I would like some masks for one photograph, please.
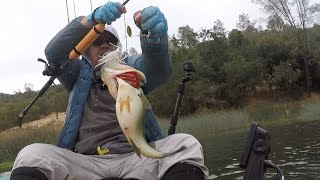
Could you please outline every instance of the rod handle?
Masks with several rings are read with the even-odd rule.
[[[78,58],[91,44],[95,41],[104,30],[105,28],[105,24],[100,24],[102,23],[95,25],[83,39],[78,43],[74,49],[70,52],[69,57],[70,60],[74,60]]]

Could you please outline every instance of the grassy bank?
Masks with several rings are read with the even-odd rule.
[[[8,161],[10,162],[1,162],[0,165],[0,174],[2,172],[6,172],[11,171],[13,165],[13,161]]]
[[[213,112],[203,112],[183,117],[179,117],[176,131],[177,133],[181,132],[191,134],[197,137],[208,134],[208,133],[212,133],[234,129],[242,128],[247,126],[252,120],[248,111],[240,109],[233,109],[233,110]],[[170,124],[170,120],[168,119],[160,118],[159,123],[162,128],[166,133],[169,128]]]
[[[61,124],[54,124],[52,123],[47,125],[40,128],[31,128],[14,129],[5,131],[0,133],[0,143],[0,172],[10,171],[12,167],[14,159],[20,150],[24,147],[29,144],[36,143],[36,142],[43,143],[56,144],[61,127]]]
[[[257,101],[246,108],[225,110],[214,112],[206,111],[185,117],[179,117],[177,129],[177,132],[184,132],[192,134],[196,136],[201,136],[204,134],[237,129],[249,127],[252,121],[258,122],[261,126],[276,126],[298,122],[302,122],[320,120],[320,96],[313,96],[300,101],[290,102],[280,102],[276,103],[267,101]],[[160,118],[160,126],[166,131],[168,130],[170,123],[170,119]]]
[[[185,117],[179,117],[177,132],[182,132],[191,134],[197,137],[203,136],[209,133],[210,134],[229,130],[249,127],[249,126],[252,121],[256,121],[263,126],[273,126],[308,121],[320,120],[320,96],[314,96],[298,102],[275,103],[264,101],[256,102],[252,105],[242,109],[234,109],[214,112],[206,111]],[[0,172],[9,171],[18,152],[25,146],[32,143],[40,142],[56,144],[57,140],[62,124],[51,124],[38,128],[14,129],[0,133]],[[159,118],[160,125],[164,130],[166,134],[169,126],[169,119]]]

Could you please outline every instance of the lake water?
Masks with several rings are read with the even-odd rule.
[[[271,133],[271,151],[269,155],[269,159],[280,167],[284,173],[286,179],[303,180],[312,179],[320,179],[320,121],[314,121],[312,122],[299,123],[277,127],[262,127]],[[203,145],[205,157],[205,162],[210,171],[210,179],[236,179],[238,180],[243,178],[244,170],[238,167],[246,138],[249,131],[249,126],[248,129],[234,131],[230,131],[217,134],[210,135],[204,138],[198,138]],[[275,179],[275,170],[269,168],[267,171],[266,179]]]
[[[285,179],[296,180],[309,180],[320,179],[320,121],[315,121],[313,122],[300,123],[276,127],[262,127],[271,133],[271,151],[269,155],[269,159],[279,166],[284,171]],[[249,131],[249,126],[247,129],[223,132],[218,134],[208,135],[204,138],[198,137],[203,146],[205,157],[205,163],[210,171],[210,175],[209,179],[222,180],[241,180],[244,174],[244,170],[238,167],[246,138]],[[272,169],[268,169],[267,172],[266,179],[275,179],[275,171]],[[0,177],[1,180],[8,180],[8,177]]]

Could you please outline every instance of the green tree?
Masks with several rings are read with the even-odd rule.
[[[249,14],[243,14],[245,13],[241,14],[240,13],[236,27],[241,31],[245,31],[247,29],[254,29],[255,25],[255,23],[251,21],[248,15]]]
[[[262,65],[257,62],[253,61],[249,61],[243,58],[244,59],[237,59],[232,61],[225,64],[224,68],[227,75],[227,81],[228,87],[227,85],[228,91],[226,92],[229,92],[227,99],[233,104],[237,103],[244,97],[254,95],[256,92],[256,86],[260,85],[261,79],[261,73]]]
[[[286,26],[284,22],[279,16],[275,15],[271,15],[268,19],[269,19],[267,24],[267,28],[270,30],[277,31],[283,31]]]
[[[199,53],[200,58],[209,66],[211,70],[211,75],[208,77],[215,82],[219,83],[221,82],[225,82],[225,75],[222,67],[224,63],[228,61],[229,57],[229,55],[228,48],[229,48],[227,39],[226,34],[225,28],[223,24],[220,20],[215,20],[213,28],[209,29],[203,29],[201,33],[200,34],[201,39],[202,37],[202,42],[198,44],[197,49]]]
[[[252,0],[252,2],[256,3],[262,6],[267,14],[274,18],[275,17],[291,28],[296,29],[301,27],[302,31],[295,31],[297,32],[296,36],[301,44],[297,45],[303,50],[299,51],[302,52],[304,57],[303,58],[303,64],[305,80],[305,87],[306,91],[309,96],[311,95],[311,85],[312,87],[311,73],[310,71],[313,59],[309,54],[313,54],[310,48],[310,34],[308,28],[313,26],[316,21],[315,19],[319,5],[318,3],[311,4],[309,0]]]
[[[280,65],[274,67],[274,78],[275,82],[280,89],[283,95],[286,92],[298,89],[296,87],[298,80],[299,77],[301,76],[300,73],[299,69],[294,70],[291,64],[287,62],[282,62],[284,61],[280,62]]]

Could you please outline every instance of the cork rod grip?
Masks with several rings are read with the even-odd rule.
[[[83,39],[78,43],[74,49],[70,52],[69,57],[70,60],[74,60],[78,58],[93,42],[97,39],[100,34],[101,33],[103,32],[105,28],[105,24],[96,24]]]

